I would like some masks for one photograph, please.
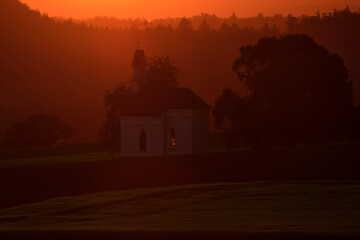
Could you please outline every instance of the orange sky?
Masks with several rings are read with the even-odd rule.
[[[291,12],[295,15],[306,14],[314,14],[317,10],[326,11],[332,11],[333,8],[341,9],[349,5],[352,10],[356,10],[360,8],[360,0],[21,0],[22,2],[27,3],[30,7],[47,13],[51,16],[61,16],[67,18],[85,18],[97,16],[113,16],[121,18],[130,18],[143,17],[150,20],[154,18],[177,17],[190,16],[198,14],[202,12],[210,13],[214,13],[220,16],[229,16],[234,12],[240,17],[247,17],[254,16],[261,12],[265,15],[272,15],[276,13],[287,14]]]

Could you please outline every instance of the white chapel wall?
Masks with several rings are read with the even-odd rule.
[[[132,117],[126,116],[128,117],[121,117],[121,156],[160,156],[164,154],[164,143],[163,139],[164,131],[164,124],[162,120],[158,117],[144,117],[136,116]],[[143,128],[146,134],[146,151],[141,151],[140,146],[140,135]]]

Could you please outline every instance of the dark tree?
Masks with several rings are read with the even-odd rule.
[[[343,58],[350,73],[349,80],[353,81],[354,93],[354,101],[356,104],[360,104],[360,70],[358,62],[360,55],[360,31],[356,30],[360,28],[360,12],[358,11],[351,12],[348,6],[341,10],[334,9],[333,12],[323,13],[318,12],[315,16],[304,16],[297,18],[289,16],[287,23],[288,33],[291,34],[305,34],[311,36],[316,42],[325,47],[331,52],[337,53]]]
[[[193,30],[191,21],[188,19],[184,17],[182,18],[181,19],[178,25],[178,30],[185,32],[189,32]]]
[[[216,125],[226,133],[229,146],[236,147],[243,145],[249,145],[258,147],[265,146],[294,146],[298,144],[308,144],[328,142],[337,140],[342,133],[352,107],[352,85],[348,78],[348,72],[342,59],[337,54],[331,54],[323,47],[315,43],[312,38],[305,35],[289,35],[278,38],[262,38],[254,45],[243,46],[240,50],[240,56],[234,61],[233,70],[241,81],[248,89],[248,95],[240,96],[230,89],[224,90],[222,95],[215,103],[213,114],[216,121]]]
[[[13,125],[13,127],[6,132],[5,137],[3,143],[4,148],[23,148],[28,147],[47,146],[54,145],[58,141],[62,139],[68,139],[72,138],[75,132],[69,125],[61,124],[56,116],[48,115],[44,114],[30,115],[24,122]]]
[[[131,90],[124,84],[118,83],[114,89],[110,91],[106,91],[104,99],[104,104],[106,112],[106,119],[101,129],[98,134],[98,139],[102,141],[107,150],[111,153],[112,157],[113,157],[114,152],[119,151],[121,146],[120,139],[120,119],[121,111],[124,107],[126,103],[131,95]]]
[[[208,24],[206,20],[204,20],[197,30],[202,33],[208,33],[212,30],[211,29]]]
[[[145,88],[168,87],[175,87],[178,85],[178,81],[181,76],[181,72],[175,64],[170,60],[169,56],[164,56],[166,57],[154,57],[150,59],[148,69],[146,70],[147,86],[145,86]]]
[[[356,106],[351,113],[351,116],[348,123],[346,130],[346,139],[352,141],[360,141],[360,106]]]

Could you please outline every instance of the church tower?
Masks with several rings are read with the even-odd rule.
[[[133,72],[133,78],[132,83],[133,93],[138,93],[144,84],[146,80],[146,75],[145,77],[146,69],[146,68],[148,65],[145,57],[144,50],[137,49],[135,52],[135,54],[132,62]]]

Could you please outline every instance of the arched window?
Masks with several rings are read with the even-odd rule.
[[[171,150],[175,150],[176,145],[175,130],[174,128],[171,128],[170,133],[170,144],[169,149]]]
[[[144,152],[146,152],[146,133],[144,129],[142,129],[140,133],[139,144],[139,151]]]

